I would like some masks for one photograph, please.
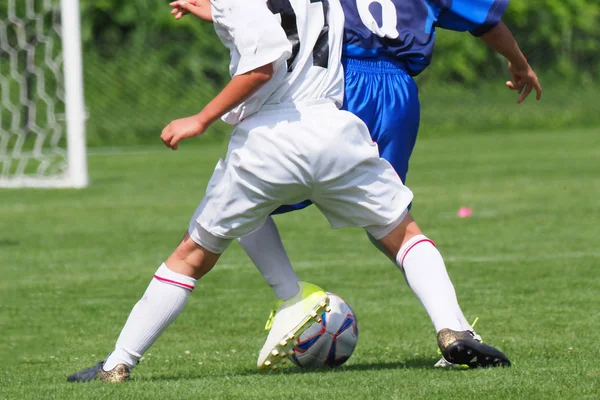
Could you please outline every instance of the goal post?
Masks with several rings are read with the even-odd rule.
[[[20,188],[24,187],[47,188],[67,187],[82,188],[88,185],[85,131],[85,109],[83,91],[83,75],[79,0],[4,0],[0,6],[0,28],[0,188]]]
[[[86,187],[88,182],[85,131],[85,112],[83,86],[83,72],[81,42],[81,34],[79,0],[61,0],[62,28],[62,36],[64,59],[65,93],[67,139],[68,153],[67,151],[68,176],[71,186],[78,188]]]

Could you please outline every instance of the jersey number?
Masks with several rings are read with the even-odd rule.
[[[399,35],[397,28],[397,11],[394,3],[390,0],[356,0],[357,9],[362,22],[373,33],[380,37],[386,37],[392,39],[396,39]],[[377,3],[381,6],[382,26],[379,26],[369,8],[372,3]]]
[[[289,0],[268,0],[267,4],[270,10],[274,14],[279,14],[281,19],[281,25],[285,32],[288,39],[292,46],[292,55],[287,61],[288,72],[291,72],[293,63],[297,57],[301,46],[299,38],[296,14]],[[319,36],[312,52],[313,56],[313,65],[325,68],[328,68],[329,49],[329,4],[328,0],[310,0],[311,3],[322,3],[324,23]],[[310,24],[311,15],[307,16]]]

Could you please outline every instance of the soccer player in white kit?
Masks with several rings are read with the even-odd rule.
[[[203,1],[207,21],[213,19],[216,32],[231,54],[230,72],[233,79],[199,114],[171,122],[162,132],[161,139],[170,148],[176,150],[181,140],[201,135],[218,117],[234,126],[226,156],[218,162],[203,199],[190,221],[189,228],[178,247],[158,269],[142,298],[133,308],[113,350],[105,360],[92,367],[69,376],[68,380],[80,382],[96,379],[119,383],[129,378],[130,372],[145,352],[182,311],[197,280],[210,271],[231,241],[261,227],[269,215],[280,206],[311,199],[334,227],[352,226],[365,228],[391,255],[397,255],[407,240],[407,208],[413,197],[387,161],[381,159],[364,123],[351,113],[339,110],[343,97],[343,73],[340,61],[344,18],[338,0],[212,0],[210,10]],[[261,366],[268,367],[292,348],[292,339],[308,327],[312,319],[327,309],[328,297],[322,289],[302,282],[300,292],[279,309],[263,352]]]
[[[510,366],[510,360],[500,351],[482,342],[463,315],[457,300],[453,285],[448,276],[443,258],[431,240],[424,235],[409,213],[402,224],[402,230],[397,232],[403,243],[399,252],[391,252],[374,240],[379,249],[388,254],[404,274],[407,282],[415,294],[420,299],[431,319],[438,335],[438,344],[444,357],[435,366],[453,365],[446,360],[471,367]],[[293,269],[283,247],[276,227],[272,219],[268,218],[262,228],[242,237],[240,241],[265,279],[272,287],[278,299],[277,312],[272,314],[274,319],[267,322],[270,332],[257,360],[258,368],[272,368],[284,360],[287,351],[288,339],[281,340],[287,328],[284,322],[292,309],[289,307],[304,298],[307,288],[314,287],[300,280]],[[279,13],[284,28],[291,42],[298,44],[294,35],[296,27],[296,18],[288,0],[266,0],[273,13]],[[208,0],[190,0],[189,2],[175,1],[170,4],[177,19],[181,18],[187,13],[191,13],[202,19],[210,20],[210,9]],[[370,91],[381,91],[384,87],[378,87],[380,80],[376,80],[368,85]],[[341,1],[342,7],[352,7],[352,1]],[[354,27],[346,21],[346,27],[352,31]],[[412,12],[409,6],[402,12]],[[305,318],[306,324],[310,322],[310,318]],[[400,147],[397,151],[406,151]]]

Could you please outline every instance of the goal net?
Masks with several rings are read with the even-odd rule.
[[[0,0],[0,187],[86,187],[88,182],[85,145],[84,113],[79,4],[77,0]]]

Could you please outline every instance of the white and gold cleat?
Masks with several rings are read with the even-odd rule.
[[[434,365],[434,367],[439,368],[451,368],[468,369],[469,367],[468,365],[458,364],[453,363],[448,361],[443,357],[441,349],[438,346],[437,353],[442,357]],[[482,343],[482,338],[474,333],[474,328],[480,318],[476,317],[474,321],[471,325],[473,331],[474,339]]]
[[[269,369],[276,370],[278,366],[286,363],[288,356],[293,355],[293,349],[299,336],[315,322],[320,319],[323,312],[329,312],[329,299],[327,293],[319,287],[305,282],[299,282],[299,292],[293,297],[285,301],[278,301],[276,310],[272,311],[265,328],[269,333],[257,360],[257,368],[262,369]]]
[[[449,329],[442,329],[438,334],[438,353],[443,356],[434,366],[440,368],[459,368],[464,369],[484,367],[510,366],[511,363],[507,356],[499,350],[493,347],[483,343],[481,336],[477,335],[473,330],[478,320],[477,317],[471,326],[472,330],[460,331],[453,331]]]

